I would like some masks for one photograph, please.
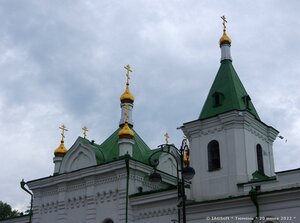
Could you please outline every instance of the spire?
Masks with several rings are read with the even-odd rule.
[[[223,20],[223,34],[219,41],[220,46],[221,50],[221,62],[227,59],[232,61],[230,49],[231,45],[231,40],[229,36],[227,35],[226,30],[227,27],[226,26],[227,21],[224,15],[220,18]]]
[[[199,118],[201,120],[209,118],[227,112],[235,110],[242,111],[247,111],[254,115],[256,119],[260,119],[250,98],[236,72],[232,64],[230,52],[230,46],[231,42],[230,38],[226,35],[226,20],[225,16],[222,16],[223,22],[223,35],[220,40],[221,54],[221,65],[210,90],[201,112]]]
[[[130,74],[132,71],[130,66],[129,64],[124,67],[126,70],[126,78],[127,76],[126,84],[126,88],[124,92],[120,97],[121,105],[121,118],[119,124],[119,126],[121,126],[125,124],[125,108],[127,104],[128,106],[127,110],[128,118],[127,124],[133,127],[132,113],[134,98],[129,89],[129,86]]]
[[[62,136],[60,145],[57,148],[54,152],[55,157],[62,157],[66,154],[68,150],[66,148],[64,144],[65,132],[66,131],[68,131],[68,128],[67,130],[65,125],[63,125],[58,128],[62,130],[61,135]]]

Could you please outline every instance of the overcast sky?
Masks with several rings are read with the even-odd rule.
[[[124,65],[130,64],[133,71],[131,78],[131,90],[135,97],[134,114],[135,129],[151,149],[164,142],[165,131],[169,132],[171,142],[179,146],[183,134],[175,128],[186,122],[197,119],[216,73],[220,65],[220,52],[218,41],[222,34],[222,23],[220,17],[225,14],[228,21],[228,34],[232,40],[231,51],[235,68],[253,102],[262,121],[276,128],[285,139],[277,139],[274,145],[274,151],[276,171],[296,168],[300,167],[300,147],[299,142],[300,120],[300,29],[299,14],[300,4],[299,0],[281,1],[254,0],[248,1],[201,1],[197,0],[173,1],[156,0],[122,1],[26,0],[1,0],[0,5],[0,143],[1,148],[0,165],[0,199],[23,211],[29,203],[31,197],[20,189],[19,182],[23,178],[27,181],[51,175],[53,171],[53,152],[60,143],[60,134],[59,127],[63,122],[69,130],[66,134],[65,144],[69,149],[82,132],[81,128],[85,125],[89,128],[88,137],[100,144],[117,128],[120,116],[119,98],[125,88],[125,74]]]

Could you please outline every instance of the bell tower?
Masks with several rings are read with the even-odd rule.
[[[219,41],[221,52],[221,64],[198,119],[184,124],[182,129],[190,142],[190,153],[191,165],[195,168],[196,174],[193,180],[192,187],[192,195],[195,200],[199,201],[211,199],[225,198],[231,196],[235,196],[247,193],[239,190],[237,184],[248,182],[253,179],[254,172],[264,177],[270,177],[275,175],[273,153],[272,145],[279,132],[277,130],[261,121],[251,100],[236,72],[232,64],[231,49],[231,40],[226,32],[226,18],[222,15],[223,25],[223,34]]]

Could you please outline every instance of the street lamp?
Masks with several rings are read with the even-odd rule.
[[[195,174],[195,170],[189,166],[189,148],[187,143],[187,139],[183,139],[180,149],[178,149],[173,145],[168,144],[164,144],[159,146],[159,150],[155,151],[149,158],[149,163],[154,167],[154,172],[149,175],[149,181],[157,183],[162,181],[161,175],[156,171],[156,167],[159,162],[157,157],[156,159],[158,153],[165,153],[169,154],[174,158],[176,162],[177,178],[178,200],[182,199],[182,202],[177,205],[182,208],[182,223],[186,223],[186,209],[185,204],[186,200],[185,191],[185,181],[193,178]],[[181,222],[180,211],[178,213],[178,222]],[[179,161],[177,160],[179,156]]]

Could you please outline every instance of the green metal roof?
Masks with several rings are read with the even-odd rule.
[[[97,144],[94,142],[84,138],[80,137],[78,137],[77,141],[79,141],[83,144],[94,150],[96,157],[97,165],[106,163],[120,159],[119,152],[119,146],[118,142],[119,138],[118,133],[121,129],[119,127],[115,132],[108,137],[101,145]],[[135,160],[139,161],[148,165],[149,163],[148,159],[152,153],[153,153],[157,150],[151,150],[137,133],[132,129],[134,131],[134,135],[133,140],[134,141],[132,158]]]
[[[100,145],[99,148],[103,153],[104,154],[105,162],[107,162],[120,159],[119,158],[119,147],[118,142],[119,138],[118,133],[121,129],[119,127],[115,132]],[[132,158],[141,162],[148,164],[148,159],[151,154],[152,154],[153,150],[150,149],[136,132],[133,130],[135,134],[133,139],[134,141]]]
[[[260,119],[251,100],[238,76],[232,64],[231,60],[223,60],[208,95],[201,112],[199,118],[201,120],[205,119],[227,112],[235,110],[243,111],[247,111],[254,115],[256,119],[260,120]]]

